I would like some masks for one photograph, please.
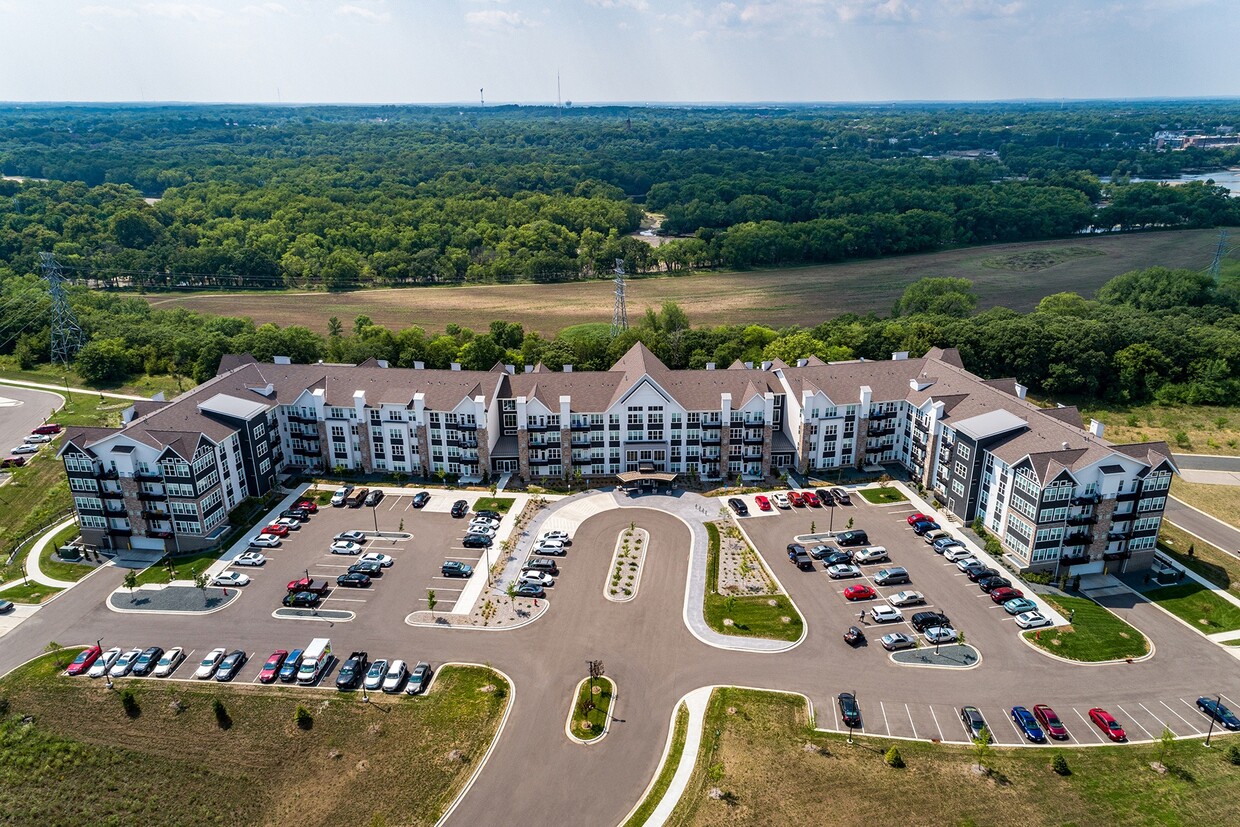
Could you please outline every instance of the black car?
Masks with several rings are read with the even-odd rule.
[[[992,576],[977,580],[979,586],[982,591],[988,593],[998,588],[1010,587],[1012,582],[1001,576]]]
[[[412,504],[413,508],[418,509],[422,508],[430,501],[430,493],[423,491],[415,495],[412,500]]]
[[[452,517],[457,518],[463,518],[469,513],[469,506],[467,500],[457,500],[453,505],[450,512]]]
[[[852,564],[852,553],[845,550],[834,550],[821,559],[823,564],[828,567],[840,564]]]
[[[832,507],[835,505],[835,501],[829,489],[817,489],[815,493],[819,500],[822,506],[828,507]]]
[[[964,572],[969,579],[974,582],[979,582],[984,579],[995,577],[999,575],[998,571],[992,568],[987,567],[979,563],[979,564],[969,566]]]
[[[809,554],[805,546],[799,543],[791,543],[786,546],[789,559],[795,560],[796,557],[800,555]]]
[[[498,521],[502,519],[503,515],[496,511],[492,510],[480,510],[474,512],[475,516],[479,516]]]
[[[730,498],[727,503],[738,516],[747,516],[749,512],[745,503],[740,498]]]
[[[925,629],[937,626],[945,627],[950,626],[950,620],[946,615],[940,612],[934,612],[926,611],[924,612],[918,612],[913,615],[910,622],[914,629],[919,632],[923,632]]]
[[[356,573],[363,574],[371,578],[381,577],[383,573],[382,563],[371,561],[365,561],[352,564],[346,571],[351,574]]]
[[[143,676],[149,674],[155,667],[164,654],[164,650],[159,647],[149,647],[141,653],[135,662],[131,670],[133,675],[138,676]]]
[[[1206,697],[1201,697],[1196,700],[1196,705],[1201,712],[1212,718],[1225,729],[1234,731],[1240,729],[1240,719],[1227,707],[1217,700]]]
[[[318,593],[302,591],[300,592],[290,593],[283,598],[282,602],[285,607],[314,607],[318,605],[322,598]]]
[[[226,655],[218,667],[214,677],[216,681],[225,682],[233,679],[247,660],[246,653],[242,650],[234,650]]]
[[[838,545],[842,547],[846,546],[869,545],[868,536],[864,530],[850,530],[838,534],[835,539]]]
[[[492,538],[483,534],[466,534],[462,540],[463,547],[468,548],[486,548],[492,545]]]
[[[918,536],[923,536],[928,532],[934,530],[938,530],[942,527],[937,522],[931,521],[919,521],[912,526],[913,532]]]
[[[415,695],[424,693],[430,682],[433,672],[429,664],[425,662],[419,662],[416,666],[411,669],[405,691],[409,695]]]
[[[279,516],[282,518],[294,519],[300,522],[308,522],[310,519],[310,512],[304,509],[296,508],[291,508],[281,512]]]
[[[789,559],[802,571],[814,571],[814,562],[808,553],[802,552],[797,553],[789,552]]]
[[[849,627],[843,635],[845,642],[853,646],[858,646],[865,641],[865,635],[863,630],[859,627],[854,625]]]
[[[817,560],[822,560],[831,555],[840,551],[834,547],[821,544],[809,548],[808,552],[810,556]]]
[[[365,588],[371,586],[371,577],[365,573],[350,571],[344,574],[340,575],[336,578],[336,586],[347,587]]]
[[[341,691],[354,689],[365,675],[369,666],[368,653],[364,651],[354,651],[343,664],[340,669],[335,682],[336,688]]]
[[[842,720],[845,725],[851,728],[860,727],[862,723],[860,709],[854,694],[845,692],[839,694],[837,698]]]
[[[831,494],[835,501],[843,505],[847,505],[851,502],[849,493],[844,489],[839,487],[831,488]]]
[[[542,586],[531,583],[523,583],[518,584],[514,592],[514,596],[521,597],[525,597],[540,598],[545,597],[545,592]]]
[[[384,497],[383,491],[376,489],[371,489],[364,500],[364,506],[371,507],[378,505]]]
[[[961,707],[961,719],[971,740],[981,739],[983,730],[989,731],[986,723],[980,711],[976,707],[970,706]]]
[[[547,558],[539,557],[531,557],[525,562],[524,569],[539,571],[545,572],[553,576],[559,576],[559,571],[558,566],[555,561]]]

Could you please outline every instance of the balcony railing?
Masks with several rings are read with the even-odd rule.
[[[1083,532],[1069,535],[1064,538],[1064,546],[1084,546],[1092,543],[1093,537],[1091,533]]]
[[[1091,559],[1088,554],[1079,554],[1070,556],[1064,555],[1060,560],[1060,565],[1064,567],[1069,567],[1075,565],[1079,565],[1089,563]]]
[[[303,447],[293,447],[292,452],[295,456],[310,457],[319,457],[322,451],[314,449]]]
[[[305,416],[298,414],[289,414],[287,418],[290,423],[315,426],[318,422],[317,418]]]
[[[130,528],[108,527],[107,530],[107,534],[114,536],[123,536],[128,537],[133,535],[133,530]]]
[[[475,423],[454,423],[456,424],[449,423],[447,427],[450,429],[454,429],[458,431],[467,432],[476,432],[479,426]]]
[[[95,478],[101,480],[119,480],[119,475],[117,469],[102,469],[95,472]]]
[[[572,422],[570,425],[570,430],[575,432],[582,431],[588,431],[592,428],[588,421],[586,422]]]
[[[1068,517],[1067,521],[1068,525],[1074,526],[1091,525],[1098,523],[1097,517],[1093,515],[1076,515]]]
[[[162,473],[149,471],[143,472],[139,471],[134,474],[134,480],[141,482],[161,482],[163,479]]]
[[[1072,497],[1070,501],[1073,506],[1093,505],[1101,502],[1101,494],[1093,493]]]
[[[1108,561],[1115,561],[1127,559],[1131,557],[1131,552],[1126,550],[1124,551],[1114,552],[1110,552],[1103,554],[1103,560]]]
[[[141,515],[143,519],[152,520],[166,520],[171,516],[168,512],[162,511],[144,510],[141,511]]]
[[[122,506],[115,506],[105,502],[104,504],[103,511],[107,514],[117,516],[124,516],[129,512]]]
[[[140,501],[149,502],[163,502],[167,500],[167,494],[143,491],[139,491],[137,497]]]

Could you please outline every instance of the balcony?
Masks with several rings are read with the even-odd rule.
[[[550,429],[550,426],[546,424],[539,424],[535,422],[528,422],[526,427],[529,432],[544,432]]]
[[[132,528],[107,527],[106,533],[111,536],[117,536],[130,537],[134,534]]]
[[[136,481],[143,482],[162,482],[164,476],[157,472],[148,471],[144,472],[136,472],[133,477]]]
[[[584,422],[572,422],[570,425],[570,430],[574,432],[587,431],[591,429],[591,424],[588,421]]]
[[[1067,522],[1068,525],[1075,526],[1092,525],[1097,523],[1097,517],[1094,515],[1076,515],[1068,517]]]
[[[1064,545],[1073,547],[1089,545],[1093,540],[1093,535],[1088,532],[1080,532],[1075,534],[1069,535],[1064,538]]]
[[[879,412],[872,412],[869,416],[870,421],[883,421],[893,419],[899,415],[896,411],[881,411]]]
[[[140,512],[143,519],[150,520],[167,520],[171,516],[169,512],[163,511],[147,510],[145,509]]]
[[[119,480],[119,475],[117,469],[100,469],[94,475],[97,480]]]
[[[1102,499],[1101,494],[1093,493],[1072,497],[1070,501],[1071,505],[1076,506],[1092,505],[1100,503]]]
[[[290,423],[295,423],[303,425],[317,426],[318,420],[313,417],[304,416],[299,414],[290,414],[286,417]]]
[[[1069,567],[1075,565],[1080,565],[1089,563],[1091,559],[1088,554],[1079,554],[1071,556],[1065,555],[1060,558],[1060,565],[1064,567]]]
[[[1116,561],[1128,559],[1132,556],[1130,551],[1120,551],[1118,552],[1110,552],[1103,554],[1102,559],[1106,561]]]
[[[1112,530],[1107,533],[1107,537],[1108,541],[1121,541],[1131,537],[1131,531],[1129,530],[1118,531]]]
[[[721,445],[721,437],[718,433],[710,435],[704,435],[701,441],[701,444],[706,445]]]
[[[762,445],[765,440],[763,435],[761,433],[757,434],[746,434],[743,439],[744,444],[749,445]]]
[[[886,436],[895,434],[897,430],[895,423],[886,423],[878,426],[873,426],[868,429],[868,435],[874,437]]]
[[[1125,502],[1134,501],[1138,499],[1140,495],[1136,490],[1124,493],[1120,493],[1116,495],[1116,502]]]
[[[446,426],[450,429],[454,429],[461,432],[475,432],[479,429],[476,423],[450,423]]]
[[[123,505],[113,505],[105,501],[103,510],[106,514],[116,516],[124,516],[128,513],[126,509]]]
[[[163,493],[158,493],[143,491],[139,491],[137,497],[140,501],[147,502],[162,502],[167,501],[167,494]]]
[[[292,450],[293,455],[303,457],[313,458],[321,456],[321,451],[317,449],[302,447],[293,447]]]

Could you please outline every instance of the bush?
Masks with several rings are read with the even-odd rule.
[[[1067,776],[1072,774],[1064,755],[1057,752],[1052,761],[1051,766],[1054,772],[1061,776]]]
[[[897,746],[892,745],[885,755],[884,760],[889,767],[896,768],[904,768],[906,765]]]
[[[1233,765],[1240,766],[1240,746],[1233,744],[1228,747],[1226,755],[1229,762]]]
[[[312,728],[313,724],[313,718],[310,712],[305,706],[298,704],[295,710],[294,717],[294,722],[299,729],[308,730]]]
[[[121,690],[120,699],[125,714],[130,718],[137,718],[141,713],[140,707],[132,690],[128,688]]]
[[[229,729],[232,724],[232,720],[223,702],[218,698],[214,698],[212,702],[213,711],[217,721],[218,726],[222,729]]]

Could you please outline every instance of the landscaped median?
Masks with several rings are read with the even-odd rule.
[[[178,824],[435,824],[479,767],[502,721],[512,689],[501,675],[485,667],[444,666],[427,695],[416,698],[372,694],[368,704],[352,694],[312,692],[279,686],[228,685],[132,678],[114,679],[112,692],[100,681],[62,676],[61,671],[78,650],[74,648],[34,661],[0,680],[0,739],[5,757],[0,763],[0,811],[10,824],[143,824],[149,827]],[[312,821],[305,823],[307,794],[314,800]],[[294,723],[299,706],[309,715]]]
[[[1084,598],[1055,595],[1040,595],[1066,618],[1072,616],[1072,622],[1068,625],[1025,632],[1024,637],[1032,644],[1059,657],[1082,662],[1105,662],[1143,657],[1150,652],[1150,644],[1143,634],[1094,601]]]
[[[626,602],[636,597],[639,588],[650,537],[647,531],[631,523],[629,528],[625,529],[618,535],[615,547],[608,581],[604,586],[604,596],[609,600],[616,602]]]
[[[595,678],[587,677],[579,683],[574,694],[574,701],[569,716],[568,732],[573,739],[586,744],[598,741],[607,734],[616,687],[610,678],[600,675]]]
[[[799,641],[803,632],[803,620],[787,595],[775,592],[760,595],[720,593],[721,531],[716,523],[705,523],[708,534],[707,587],[704,600],[703,613],[708,626],[715,631],[729,635],[791,641]],[[762,565],[754,556],[754,564],[759,571]]]

